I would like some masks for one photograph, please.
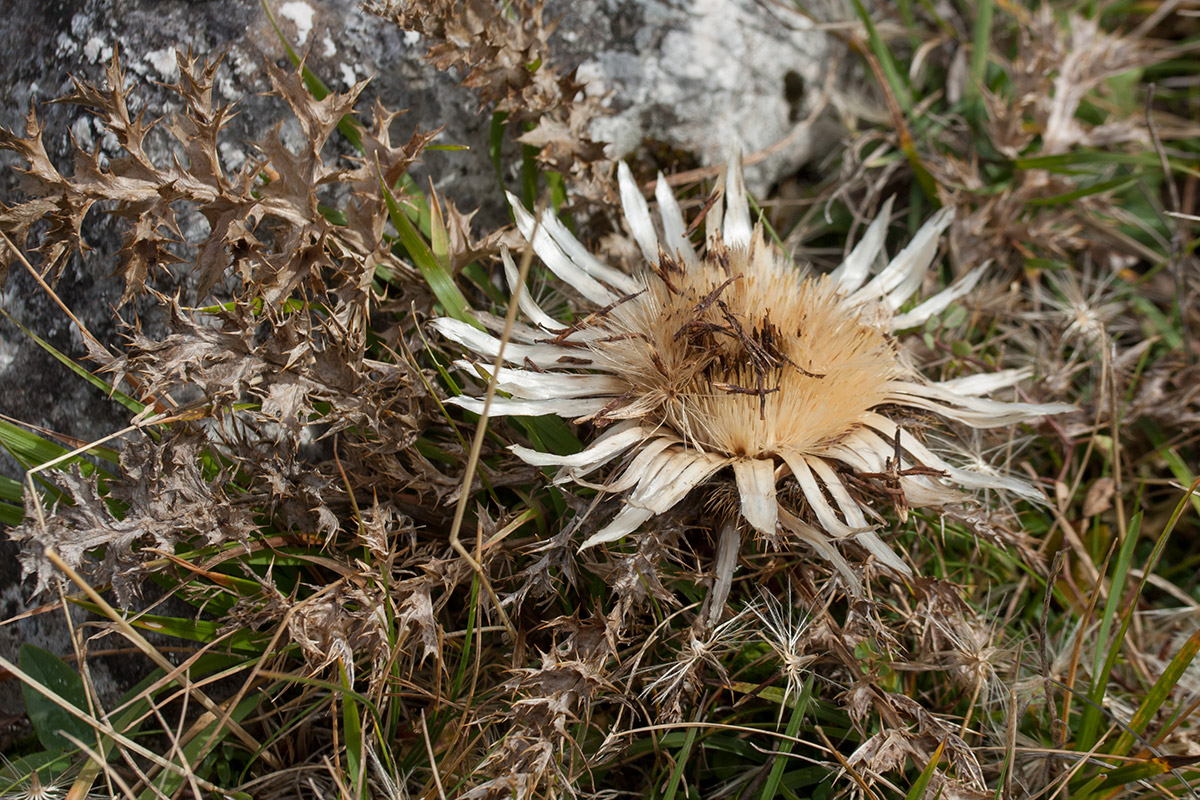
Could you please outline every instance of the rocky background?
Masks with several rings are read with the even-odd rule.
[[[779,4],[752,0],[567,0],[548,4],[547,18],[560,20],[553,41],[561,67],[573,67],[613,113],[594,122],[593,133],[621,155],[645,148],[672,153],[684,163],[720,164],[735,139],[750,153],[766,150],[770,155],[747,171],[752,190],[763,191],[839,141],[834,125],[817,137],[804,120],[827,103],[820,93],[831,73],[845,68],[840,44]],[[66,169],[73,141],[88,150],[112,151],[83,108],[48,102],[71,92],[71,75],[97,82],[117,49],[147,119],[168,115],[177,107],[174,96],[157,83],[176,79],[175,48],[225,57],[219,81],[220,101],[237,101],[240,112],[229,128],[226,166],[236,169],[247,156],[237,142],[262,137],[283,116],[278,98],[266,96],[265,61],[287,66],[287,57],[259,0],[1,0],[0,125],[19,130],[31,105],[44,123],[47,150]],[[373,79],[362,100],[410,110],[397,127],[444,128],[439,142],[466,145],[469,150],[430,154],[418,178],[429,178],[463,210],[481,208],[477,226],[497,226],[507,219],[488,151],[491,116],[453,74],[439,73],[425,62],[422,39],[361,11],[354,0],[271,0],[283,31],[331,88],[343,89],[366,77]],[[4,319],[0,319],[0,414],[84,441],[96,440],[127,425],[127,412],[72,374]],[[103,343],[118,342],[122,332],[112,313],[123,286],[112,274],[120,237],[103,212],[93,211],[84,230],[93,252],[69,266],[56,288],[59,296]],[[57,306],[22,269],[15,268],[0,291],[0,305],[24,325],[73,358],[84,356],[80,336]],[[58,612],[0,628],[0,651],[12,659],[19,644],[28,641],[63,653],[71,651]],[[0,619],[26,609],[12,545],[0,543]],[[0,200],[12,198],[18,183],[11,154],[0,156]],[[104,694],[113,691],[118,662],[99,662],[91,674]],[[0,681],[0,709],[21,709],[15,680]],[[20,465],[0,455],[0,473],[20,478]],[[156,324],[153,309],[139,309],[143,328],[153,336]]]

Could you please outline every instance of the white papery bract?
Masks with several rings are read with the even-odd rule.
[[[955,466],[936,455],[888,416],[898,409],[930,413],[976,428],[1005,426],[1068,410],[1069,406],[998,402],[985,396],[1018,383],[1028,375],[1014,369],[938,383],[927,380],[903,360],[893,332],[922,324],[974,288],[985,270],[977,268],[943,291],[902,313],[897,313],[919,289],[951,218],[948,209],[935,214],[885,267],[871,275],[881,256],[892,203],[886,205],[842,265],[828,275],[810,275],[765,241],[761,225],[753,227],[737,153],[726,170],[724,200],[709,211],[704,252],[693,249],[679,205],[660,174],[656,193],[659,227],[625,164],[619,166],[620,195],[628,225],[646,262],[635,277],[601,263],[549,212],[537,220],[509,194],[518,228],[548,269],[594,306],[572,325],[552,318],[524,291],[519,306],[529,322],[516,325],[495,382],[502,393],[490,406],[491,415],[554,415],[602,426],[604,432],[579,453],[561,457],[514,445],[511,450],[531,465],[560,467],[559,477],[623,496],[623,510],[583,543],[583,548],[617,540],[676,505],[695,487],[732,471],[744,521],[775,542],[782,533],[804,542],[835,566],[853,588],[859,582],[836,543],[852,539],[897,574],[910,569],[880,538],[867,517],[877,518],[848,474],[888,475],[908,506],[938,506],[965,499],[959,488],[1005,490],[1036,501],[1041,495],[1030,485],[1013,477]],[[433,322],[441,334],[488,362],[459,362],[487,374],[500,348],[500,321],[480,316],[489,333],[448,317]],[[792,481],[804,498],[803,509],[779,503],[780,481]],[[479,413],[483,401],[463,396],[450,401]],[[589,477],[619,459],[620,465],[600,484]],[[515,286],[518,269],[505,253],[507,281]]]

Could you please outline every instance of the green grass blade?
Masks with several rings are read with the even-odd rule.
[[[0,476],[0,501],[15,503],[21,503],[23,500],[23,485],[17,480],[4,476]]]
[[[540,451],[560,455],[567,455],[579,452],[583,444],[563,419],[552,414],[535,417],[512,418],[513,424],[525,428],[526,433]]]
[[[350,694],[343,693],[341,697],[343,730],[346,752],[346,761],[351,783],[356,796],[363,797],[363,772],[365,765],[365,753],[363,749],[363,741],[362,722],[357,703]],[[352,690],[345,666],[339,659],[338,667],[342,684],[345,690]]]
[[[449,234],[445,226],[444,220],[436,194],[430,193],[430,228],[429,243],[431,251],[438,262],[443,265],[450,263],[449,242]]]
[[[890,51],[875,27],[870,14],[866,9],[861,0],[853,0],[855,10],[866,29],[871,50],[878,60],[890,87],[903,112],[907,115],[911,113],[913,108],[912,92],[907,80],[898,67]]]
[[[1117,616],[1136,544],[1139,538],[1142,516],[1140,511],[1131,519],[1115,565],[1108,595],[1101,620],[1092,672],[1093,680],[1088,695],[1091,703],[1085,704],[1081,719],[1077,742],[1080,749],[1089,750],[1095,745],[1100,720],[1100,711],[1113,664],[1112,657],[1120,649],[1117,643],[1107,650],[1105,646],[1109,639],[1113,623]]]
[[[1164,460],[1175,477],[1182,485],[1187,486],[1191,484],[1196,477],[1176,447],[1168,446],[1166,436],[1156,422],[1148,418],[1143,418],[1138,421],[1140,427],[1147,435],[1156,450],[1156,454]],[[1191,494],[1190,500],[1197,513],[1200,513],[1200,497]]]
[[[1162,674],[1147,693],[1141,704],[1129,722],[1127,730],[1122,732],[1109,752],[1113,755],[1123,756],[1128,754],[1139,735],[1143,733],[1158,714],[1161,707],[1180,679],[1188,670],[1200,649],[1200,630],[1192,634],[1164,670]]]
[[[115,390],[111,384],[92,373],[39,337],[14,318],[5,309],[0,309],[0,314],[2,314],[28,337],[77,375],[101,390],[108,396],[136,415],[144,411],[145,405],[122,392]]]
[[[1065,193],[1048,197],[1032,198],[1025,200],[1026,206],[1046,206],[1067,205],[1085,197],[1108,192],[1116,193],[1135,185],[1145,179],[1140,176],[1127,176],[1097,183]]]
[[[453,681],[454,698],[461,696],[470,664],[478,607],[480,587],[479,578],[476,574],[471,583],[470,603],[460,659]]]
[[[1177,349],[1183,346],[1183,338],[1174,321],[1169,318],[1149,299],[1140,296],[1130,299],[1137,314],[1143,318],[1143,325],[1152,326],[1153,330],[1163,337],[1164,342],[1172,349]],[[1147,422],[1153,426],[1153,421],[1143,417],[1138,423]],[[1162,440],[1161,431],[1158,438]],[[1200,512],[1200,505],[1196,508]],[[1160,446],[1157,441],[1155,446]]]
[[[499,188],[504,189],[504,175],[502,155],[503,151],[504,136],[507,116],[507,112],[496,112],[492,115],[489,139],[489,154],[496,173]]]
[[[675,764],[663,795],[662,800],[674,800],[682,779],[683,773],[696,738],[699,728],[691,725],[687,730],[683,743],[675,757]],[[700,719],[700,713],[698,709],[695,722]],[[685,798],[687,792],[685,787]]]
[[[1168,761],[1156,757],[1122,766],[1101,774],[1100,780],[1071,795],[1082,800],[1087,798],[1108,795],[1130,783],[1147,780],[1153,777],[1169,772],[1172,768]]]
[[[947,741],[943,740],[931,755],[927,764],[911,787],[906,796],[906,800],[922,800],[931,781],[944,750]]]
[[[431,211],[428,199],[424,195],[414,180],[409,174],[405,173],[400,176],[398,183],[399,189],[404,196],[407,202],[402,208],[423,236],[427,239],[431,238]]]
[[[983,89],[986,85],[986,73],[991,45],[994,11],[994,0],[979,0],[975,5],[975,15],[973,31],[972,51],[970,65],[970,78],[965,89],[966,100],[973,106],[979,102]]]
[[[6,420],[0,419],[0,444],[18,460],[31,465],[39,465],[48,463],[72,451]],[[57,468],[65,468],[72,464],[79,464],[84,475],[90,476],[96,468],[80,454],[57,464]],[[86,451],[86,455],[91,455],[115,464],[119,462],[119,453],[109,448],[95,447]]]
[[[64,733],[86,742],[93,738],[91,727],[28,684],[22,683],[21,687],[28,717],[41,744],[48,750],[75,749],[70,740]],[[47,650],[30,644],[22,644],[19,650],[19,666],[28,674],[83,713],[87,713],[88,703],[82,679],[78,671]]]
[[[530,145],[521,144],[522,161],[521,166],[522,198],[527,208],[533,209],[537,206],[539,180],[541,172],[537,157],[541,149]]]
[[[1133,153],[1092,150],[1080,148],[1067,153],[1021,157],[1014,160],[1012,165],[1021,170],[1040,169],[1069,174],[1078,173],[1072,167],[1083,165],[1093,169],[1085,170],[1081,174],[1094,174],[1096,165],[1135,165],[1153,168],[1160,168],[1161,164],[1157,155],[1151,151]],[[1197,156],[1185,156],[1177,153],[1169,156],[1169,164],[1172,171],[1190,174],[1197,174]]]
[[[788,761],[788,756],[791,752],[802,721],[806,714],[814,677],[810,675],[795,702],[785,733],[789,738],[781,741],[770,772],[759,796],[759,800],[773,800],[778,792]]]
[[[1130,625],[1139,600],[1175,526],[1186,507],[1188,496],[1181,499],[1168,523],[1159,537],[1151,554],[1142,571],[1142,576],[1121,620],[1121,625],[1110,647],[1101,673],[1105,676],[1110,675],[1121,650],[1124,639]]]
[[[131,626],[145,630],[190,641],[210,643],[220,639],[228,649],[256,656],[261,654],[268,641],[268,637],[249,628],[241,628],[230,635],[222,637],[219,632],[224,626],[221,622],[212,620],[178,618],[159,615],[140,614],[127,616],[127,620]],[[104,615],[104,609],[90,601],[72,597],[69,601],[98,615]]]
[[[0,523],[12,527],[20,525],[24,518],[23,509],[19,506],[13,505],[8,503],[0,502]]]
[[[470,315],[467,301],[445,268],[438,260],[429,246],[400,207],[391,191],[380,176],[380,187],[386,202],[390,218],[397,231],[401,244],[448,315],[482,330],[482,325]]]

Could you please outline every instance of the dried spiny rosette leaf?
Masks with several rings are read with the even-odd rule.
[[[1033,162],[1071,152],[1088,159],[1087,147],[1119,152],[1128,146],[1145,147],[1151,138],[1146,116],[1138,102],[1122,108],[1106,96],[1101,102],[1109,109],[1098,123],[1089,122],[1090,114],[1079,114],[1088,96],[1116,75],[1146,68],[1172,57],[1173,48],[1146,39],[1143,32],[1110,32],[1102,29],[1099,20],[1072,13],[1062,17],[1046,4],[1021,20],[1013,58],[1003,66],[1007,79],[996,92],[982,89],[987,111],[983,124],[985,141],[1009,159],[1031,161],[1028,167],[1016,170],[1010,181],[995,182],[980,172],[976,143],[963,142],[926,161],[934,176],[941,184],[968,187],[955,198],[960,210],[949,233],[952,249],[964,263],[995,257],[1002,267],[1016,272],[1033,256],[1044,256],[1075,263],[1083,252],[1103,263],[1121,264],[1142,254],[1116,233],[1115,221],[1126,216],[1118,189],[1081,191],[1095,179],[1086,179],[1087,167],[1079,173],[1035,166]],[[1192,136],[1161,118],[1158,129],[1165,140]],[[1110,159],[1094,154],[1098,162]]]
[[[201,456],[208,443],[203,436],[176,428],[156,443],[141,441],[128,445],[121,454],[121,478],[110,480],[108,496],[102,496],[95,476],[85,477],[81,470],[51,474],[69,502],[60,502],[49,515],[41,512],[38,494],[27,491],[25,521],[8,532],[9,538],[21,545],[20,559],[25,574],[36,576],[35,594],[49,589],[61,574],[45,554],[51,549],[94,584],[111,584],[119,604],[126,608],[137,598],[146,563],[160,550],[171,551],[182,542],[210,545],[232,540],[246,544],[255,531],[254,513],[225,488],[229,475],[205,476]]]
[[[364,0],[364,10],[392,20],[404,30],[419,33],[428,43],[428,59],[441,71],[453,69],[463,76],[462,84],[478,93],[482,106],[494,104],[496,110],[506,114],[509,126],[529,125],[518,141],[538,149],[537,159],[545,167],[565,175],[572,183],[575,197],[605,203],[610,202],[609,182],[604,179],[611,165],[604,144],[591,138],[591,121],[608,112],[596,98],[587,94],[575,70],[559,73],[548,41],[558,22],[545,22],[545,0],[522,0],[501,4],[488,0]]]
[[[576,795],[571,788],[578,780],[580,756],[590,755],[573,736],[589,727],[590,717],[602,703],[611,702],[617,689],[609,680],[604,668],[614,655],[611,633],[604,618],[582,619],[577,615],[549,620],[543,626],[558,633],[556,644],[541,655],[539,666],[515,669],[505,688],[512,690],[512,698],[486,720],[487,726],[507,725],[507,729],[478,769],[481,774],[499,776],[482,782],[461,796],[466,800],[481,800],[485,798],[526,798],[539,796],[556,797]]]
[[[0,206],[0,228],[24,250],[36,223],[45,219],[49,224],[32,249],[40,258],[42,269],[55,278],[70,254],[88,249],[80,226],[96,204],[129,221],[118,260],[127,284],[121,306],[139,294],[156,271],[183,260],[180,254],[195,244],[194,269],[197,276],[197,296],[204,297],[232,271],[242,277],[241,295],[265,300],[273,309],[299,292],[326,293],[353,310],[363,307],[374,268],[381,264],[399,276],[413,273],[389,251],[382,233],[388,210],[378,188],[380,175],[394,183],[436,134],[416,132],[407,143],[392,145],[388,129],[395,116],[377,105],[372,126],[361,131],[365,156],[357,169],[347,170],[322,158],[322,150],[344,116],[351,112],[366,82],[318,100],[308,93],[299,74],[266,65],[274,93],[286,102],[304,134],[303,146],[293,153],[275,130],[252,145],[259,155],[232,173],[220,165],[221,133],[234,115],[232,106],[213,104],[213,93],[219,59],[202,66],[197,59],[177,53],[180,81],[168,87],[179,95],[183,108],[166,124],[148,123],[130,112],[124,74],[116,53],[106,70],[104,89],[76,79],[74,94],[64,100],[86,106],[123,151],[122,157],[102,160],[99,153],[76,150],[74,174],[64,177],[52,163],[42,142],[42,127],[31,109],[24,138],[0,128],[0,148],[14,151],[27,162],[20,183],[29,200],[9,207]],[[321,214],[322,198],[341,183],[351,190],[345,225],[335,225]],[[209,230],[198,243],[184,241],[183,215],[194,212],[205,217]],[[167,153],[155,156],[146,139],[156,127],[166,132]],[[0,249],[0,281],[14,254]],[[353,331],[362,325],[356,318],[341,322]]]
[[[953,465],[935,454],[889,416],[924,411],[976,429],[1005,426],[1071,410],[1067,405],[999,402],[982,396],[1019,383],[1028,373],[1011,370],[941,382],[928,381],[904,359],[892,333],[922,323],[971,290],[983,274],[983,266],[906,313],[896,313],[921,285],[951,214],[939,211],[889,264],[868,281],[869,272],[883,249],[890,201],[843,264],[828,276],[808,275],[765,241],[761,225],[752,226],[737,153],[728,166],[723,215],[719,204],[710,214],[710,235],[703,256],[692,248],[680,208],[660,175],[656,195],[662,220],[662,239],[627,166],[618,169],[626,219],[646,261],[642,273],[632,277],[599,262],[549,212],[537,220],[510,195],[518,227],[548,268],[597,307],[574,325],[554,320],[523,292],[518,302],[534,325],[517,325],[503,354],[508,366],[495,377],[498,389],[512,396],[492,401],[492,415],[556,415],[609,428],[577,455],[558,456],[515,445],[511,449],[530,465],[562,467],[559,477],[625,497],[624,509],[586,540],[583,547],[616,541],[678,503],[691,491],[731,467],[740,499],[740,517],[773,543],[781,532],[806,543],[837,568],[853,591],[860,590],[859,578],[834,543],[851,539],[897,574],[911,570],[882,540],[867,517],[873,514],[863,477],[873,479],[897,505],[934,507],[965,500],[956,488],[1005,490],[1035,501],[1041,497],[1034,487],[1016,478]],[[495,359],[500,340],[457,320],[434,320],[438,332],[483,357]],[[589,483],[585,477],[625,454],[624,466],[606,483]],[[776,483],[789,472],[805,503],[788,503]],[[478,413],[482,400],[459,396],[451,401]],[[507,279],[515,286],[517,269],[506,256]],[[490,372],[491,363],[459,362],[463,366]]]
[[[117,356],[97,346],[88,353],[138,400],[160,411],[188,408],[174,419],[198,437],[188,451],[145,439],[128,448],[121,464],[128,472],[141,447],[174,467],[132,487],[127,510],[107,505],[93,479],[67,475],[63,485],[74,505],[61,504],[44,526],[28,521],[21,529],[26,569],[38,572],[38,589],[47,588],[52,570],[40,553],[50,544],[99,582],[112,580],[122,603],[132,600],[144,549],[252,538],[264,525],[336,536],[349,512],[348,491],[389,498],[405,490],[443,496],[459,485],[411,447],[431,409],[412,360],[381,361],[367,331],[396,344],[413,330],[409,308],[433,302],[415,269],[401,260],[385,232],[390,210],[380,184],[395,186],[435,134],[417,132],[394,142],[390,129],[396,115],[377,104],[370,122],[357,130],[361,156],[348,165],[325,152],[340,121],[352,111],[363,84],[318,100],[306,91],[301,75],[266,65],[271,85],[299,124],[300,138],[285,144],[278,125],[249,147],[257,154],[235,173],[222,169],[221,136],[233,108],[213,102],[218,63],[178,55],[180,109],[167,121],[143,123],[115,54],[102,87],[77,80],[71,101],[87,106],[116,142],[122,157],[77,151],[74,174],[59,174],[46,153],[40,127],[31,112],[26,137],[0,130],[0,146],[25,157],[24,203],[0,208],[0,229],[51,275],[73,251],[86,250],[79,228],[92,208],[106,209],[125,221],[125,245],[116,257],[127,284],[122,303],[138,297],[156,302],[164,313],[166,333],[153,336],[134,319],[128,345]],[[466,219],[447,205],[450,246],[473,252]],[[158,270],[173,261],[182,262],[175,295],[154,289]],[[229,465],[218,477],[194,475],[210,457]],[[224,302],[199,308],[184,303],[206,298],[212,292]],[[387,307],[383,303],[375,281],[387,281]],[[0,247],[0,262],[17,257],[18,251]],[[92,570],[90,560],[102,547],[104,561]],[[198,460],[187,468],[179,465],[184,452]]]

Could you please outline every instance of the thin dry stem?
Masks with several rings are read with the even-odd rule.
[[[475,560],[461,542],[459,536],[466,508],[471,496],[468,490],[476,470],[485,437],[489,410],[497,388],[497,378],[503,365],[504,350],[511,334],[519,304],[519,298],[532,262],[532,251],[526,251],[520,264],[518,283],[512,290],[499,347],[487,386],[487,390],[464,472],[463,483],[450,532],[450,544],[478,575],[488,594],[496,611],[513,641],[517,640],[516,630],[500,602],[481,564]]]

